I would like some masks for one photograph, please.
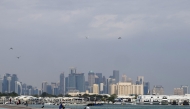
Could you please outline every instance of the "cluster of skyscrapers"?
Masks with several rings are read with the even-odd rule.
[[[51,82],[50,85],[47,81],[42,82],[42,84],[41,88],[33,87],[32,85],[28,85],[19,81],[17,76],[16,74],[12,74],[12,75],[7,73],[2,77],[0,77],[0,92],[3,93],[8,93],[15,92],[19,94],[20,95],[39,95],[45,92],[49,94],[56,95],[61,95],[59,94],[65,95],[67,94],[75,96],[77,94],[114,94],[121,95],[138,94],[142,94],[146,95],[153,94],[163,95],[164,93],[164,89],[161,85],[157,85],[153,86],[153,88],[150,92],[150,86],[149,82],[145,82],[143,76],[138,76],[136,81],[135,82],[130,78],[129,78],[124,74],[122,75],[120,80],[120,74],[119,70],[113,70],[113,75],[112,75],[107,78],[101,73],[96,73],[92,71],[92,70],[88,72],[88,76],[86,81],[85,78],[85,74],[83,73],[77,73],[77,69],[75,67],[71,67],[73,68],[70,68],[69,73],[67,76],[63,73],[60,74],[59,82]],[[188,86],[181,86],[181,88],[174,88],[174,95],[183,95],[188,93]]]

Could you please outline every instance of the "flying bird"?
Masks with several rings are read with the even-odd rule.
[[[121,37],[120,37],[117,39],[121,39]]]
[[[19,60],[20,57],[21,56],[17,57]]]
[[[87,40],[88,38],[88,36],[84,36],[86,37]]]
[[[13,49],[11,46],[10,50],[14,50]]]

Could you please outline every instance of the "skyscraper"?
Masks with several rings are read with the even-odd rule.
[[[16,74],[12,74],[11,79],[11,92],[15,91],[15,82],[18,81],[18,78]]]
[[[1,76],[0,77],[0,90],[1,94],[3,90],[3,80]]]
[[[75,73],[71,73],[70,75],[69,73],[68,80],[68,88],[67,86],[68,91],[71,90],[76,90],[76,78]]]
[[[92,92],[93,83],[94,85],[95,83],[95,73],[93,71],[89,71],[88,76],[88,80],[90,92]]]
[[[102,73],[96,73],[96,74],[98,77],[98,83],[102,83],[102,78],[103,80],[102,75]]]
[[[8,89],[9,91],[8,87],[9,88],[8,77],[10,77],[9,79],[11,79],[11,76],[9,73],[6,73],[3,78],[3,93],[8,93]]]
[[[67,76],[65,79],[65,93],[69,92],[68,91],[69,85],[69,81]]]
[[[65,92],[65,88],[64,90],[65,84],[64,73],[61,73],[60,76],[60,94],[63,94],[64,96]]]
[[[47,92],[47,87],[48,83],[45,81],[43,82],[42,83],[42,93],[45,92]]]
[[[76,79],[76,90],[80,90],[78,91],[83,92],[85,91],[85,78],[84,73],[77,73],[76,75],[75,73]]]
[[[70,70],[70,74],[69,75],[66,79],[66,90],[67,92],[73,90],[79,90],[77,91],[84,92],[85,90],[85,80],[84,73],[76,73],[76,68],[71,68]]]
[[[149,95],[150,93],[150,83],[148,82],[144,82],[143,88],[144,90],[144,95]]]
[[[20,95],[22,95],[22,87],[21,82],[17,81],[15,81],[15,86],[14,84],[15,88],[14,92]]]
[[[89,86],[93,86],[94,83],[95,85],[95,73],[93,71],[89,71],[88,76],[88,78]]]
[[[120,82],[119,81],[119,70],[113,70],[113,78],[114,78],[116,83]]]

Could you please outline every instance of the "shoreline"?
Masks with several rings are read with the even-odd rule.
[[[13,109],[31,109],[33,108],[29,107],[18,105],[10,105],[2,104],[1,103],[0,108]]]

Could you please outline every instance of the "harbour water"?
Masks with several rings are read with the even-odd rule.
[[[102,106],[91,106],[90,109],[190,109],[190,106],[181,106],[175,105],[177,106],[171,105],[104,105]],[[82,106],[75,105],[71,106],[66,106],[66,109],[84,109],[85,106]],[[52,109],[58,109],[59,106],[57,105],[47,105],[43,108]],[[30,107],[40,109],[41,107],[41,105],[29,105]]]

